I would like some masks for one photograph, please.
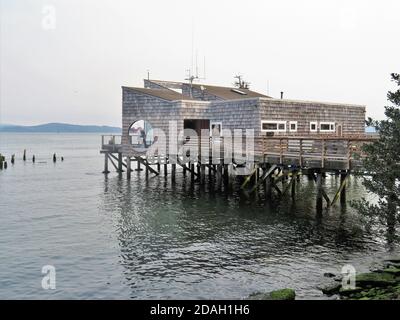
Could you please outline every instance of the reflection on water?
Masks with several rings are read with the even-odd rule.
[[[323,298],[317,286],[324,281],[323,272],[338,273],[344,264],[351,263],[361,272],[373,262],[396,252],[396,248],[388,246],[384,237],[365,231],[359,215],[350,207],[335,206],[325,211],[321,218],[315,216],[315,184],[303,176],[297,186],[296,202],[287,197],[282,200],[266,200],[263,190],[248,199],[237,193],[227,194],[216,190],[213,183],[202,189],[198,184],[193,184],[179,172],[175,184],[163,176],[146,179],[144,173],[133,172],[131,182],[113,172],[106,179],[101,173],[103,160],[98,151],[99,139],[97,135],[4,135],[0,137],[0,151],[6,155],[17,153],[17,162],[6,171],[0,172],[0,298],[192,298],[243,298],[255,291],[267,291],[284,287],[295,287],[298,298]],[[57,269],[57,290],[51,292],[40,289],[41,266],[52,263]],[[360,198],[364,193],[361,181],[353,177],[348,186],[348,200]],[[18,159],[18,153],[25,148],[35,153],[37,159],[46,162],[41,164],[24,163]],[[340,178],[328,175],[325,184],[326,192],[332,196],[339,186]],[[66,161],[54,165],[49,160],[53,152],[64,155]]]
[[[364,232],[358,216],[350,208],[337,206],[327,211],[321,219],[315,216],[314,182],[303,177],[297,188],[297,202],[292,202],[290,198],[279,201],[267,201],[262,193],[249,199],[236,194],[218,193],[212,184],[204,190],[198,185],[192,185],[189,180],[179,179],[172,185],[168,178],[158,177],[147,180],[139,174],[134,181],[128,182],[124,179],[113,178],[105,180],[104,206],[112,206],[119,218],[118,239],[121,250],[121,263],[125,268],[124,273],[132,290],[132,298],[233,298],[244,297],[253,291],[274,289],[288,286],[297,288],[302,298],[321,296],[315,285],[324,280],[320,276],[327,270],[338,271],[347,260],[367,254],[371,251],[383,249],[378,240]],[[325,181],[327,190],[332,192],[339,187],[339,178],[328,176]],[[362,188],[358,180],[353,178],[347,188],[357,194]]]

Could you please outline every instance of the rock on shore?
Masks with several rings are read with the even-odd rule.
[[[294,290],[289,288],[285,288],[285,289],[276,290],[268,293],[255,293],[251,294],[248,298],[248,300],[295,300],[295,292]]]
[[[367,273],[357,274],[355,281],[356,287],[351,289],[343,289],[340,282],[338,282],[329,284],[322,288],[321,289],[324,294],[329,295],[337,294],[342,299],[371,300],[396,300],[400,299],[400,259],[392,259],[390,260],[385,260],[382,268],[376,269],[372,272]]]

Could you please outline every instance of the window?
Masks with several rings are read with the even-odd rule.
[[[289,124],[289,131],[292,132],[297,132],[297,121],[290,121]]]
[[[210,136],[215,137],[221,137],[222,135],[222,122],[218,121],[211,121],[210,124]]]
[[[286,132],[286,121],[262,121],[261,124],[261,130],[265,132]]]
[[[317,122],[310,122],[310,132],[317,132]]]
[[[321,122],[320,125],[320,132],[335,132],[335,123],[333,122]]]

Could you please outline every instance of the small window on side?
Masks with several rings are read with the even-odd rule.
[[[317,132],[317,122],[310,122],[310,132]]]

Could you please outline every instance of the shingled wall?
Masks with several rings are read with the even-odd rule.
[[[255,129],[258,134],[264,135],[267,133],[261,131],[261,120],[298,121],[297,133],[275,133],[275,135],[300,135],[319,134],[310,132],[310,122],[314,121],[321,122],[335,122],[336,126],[342,125],[342,135],[359,135],[365,133],[365,106],[345,104],[300,101],[272,99],[260,99],[259,106],[260,122]],[[323,135],[328,133],[319,133]]]

